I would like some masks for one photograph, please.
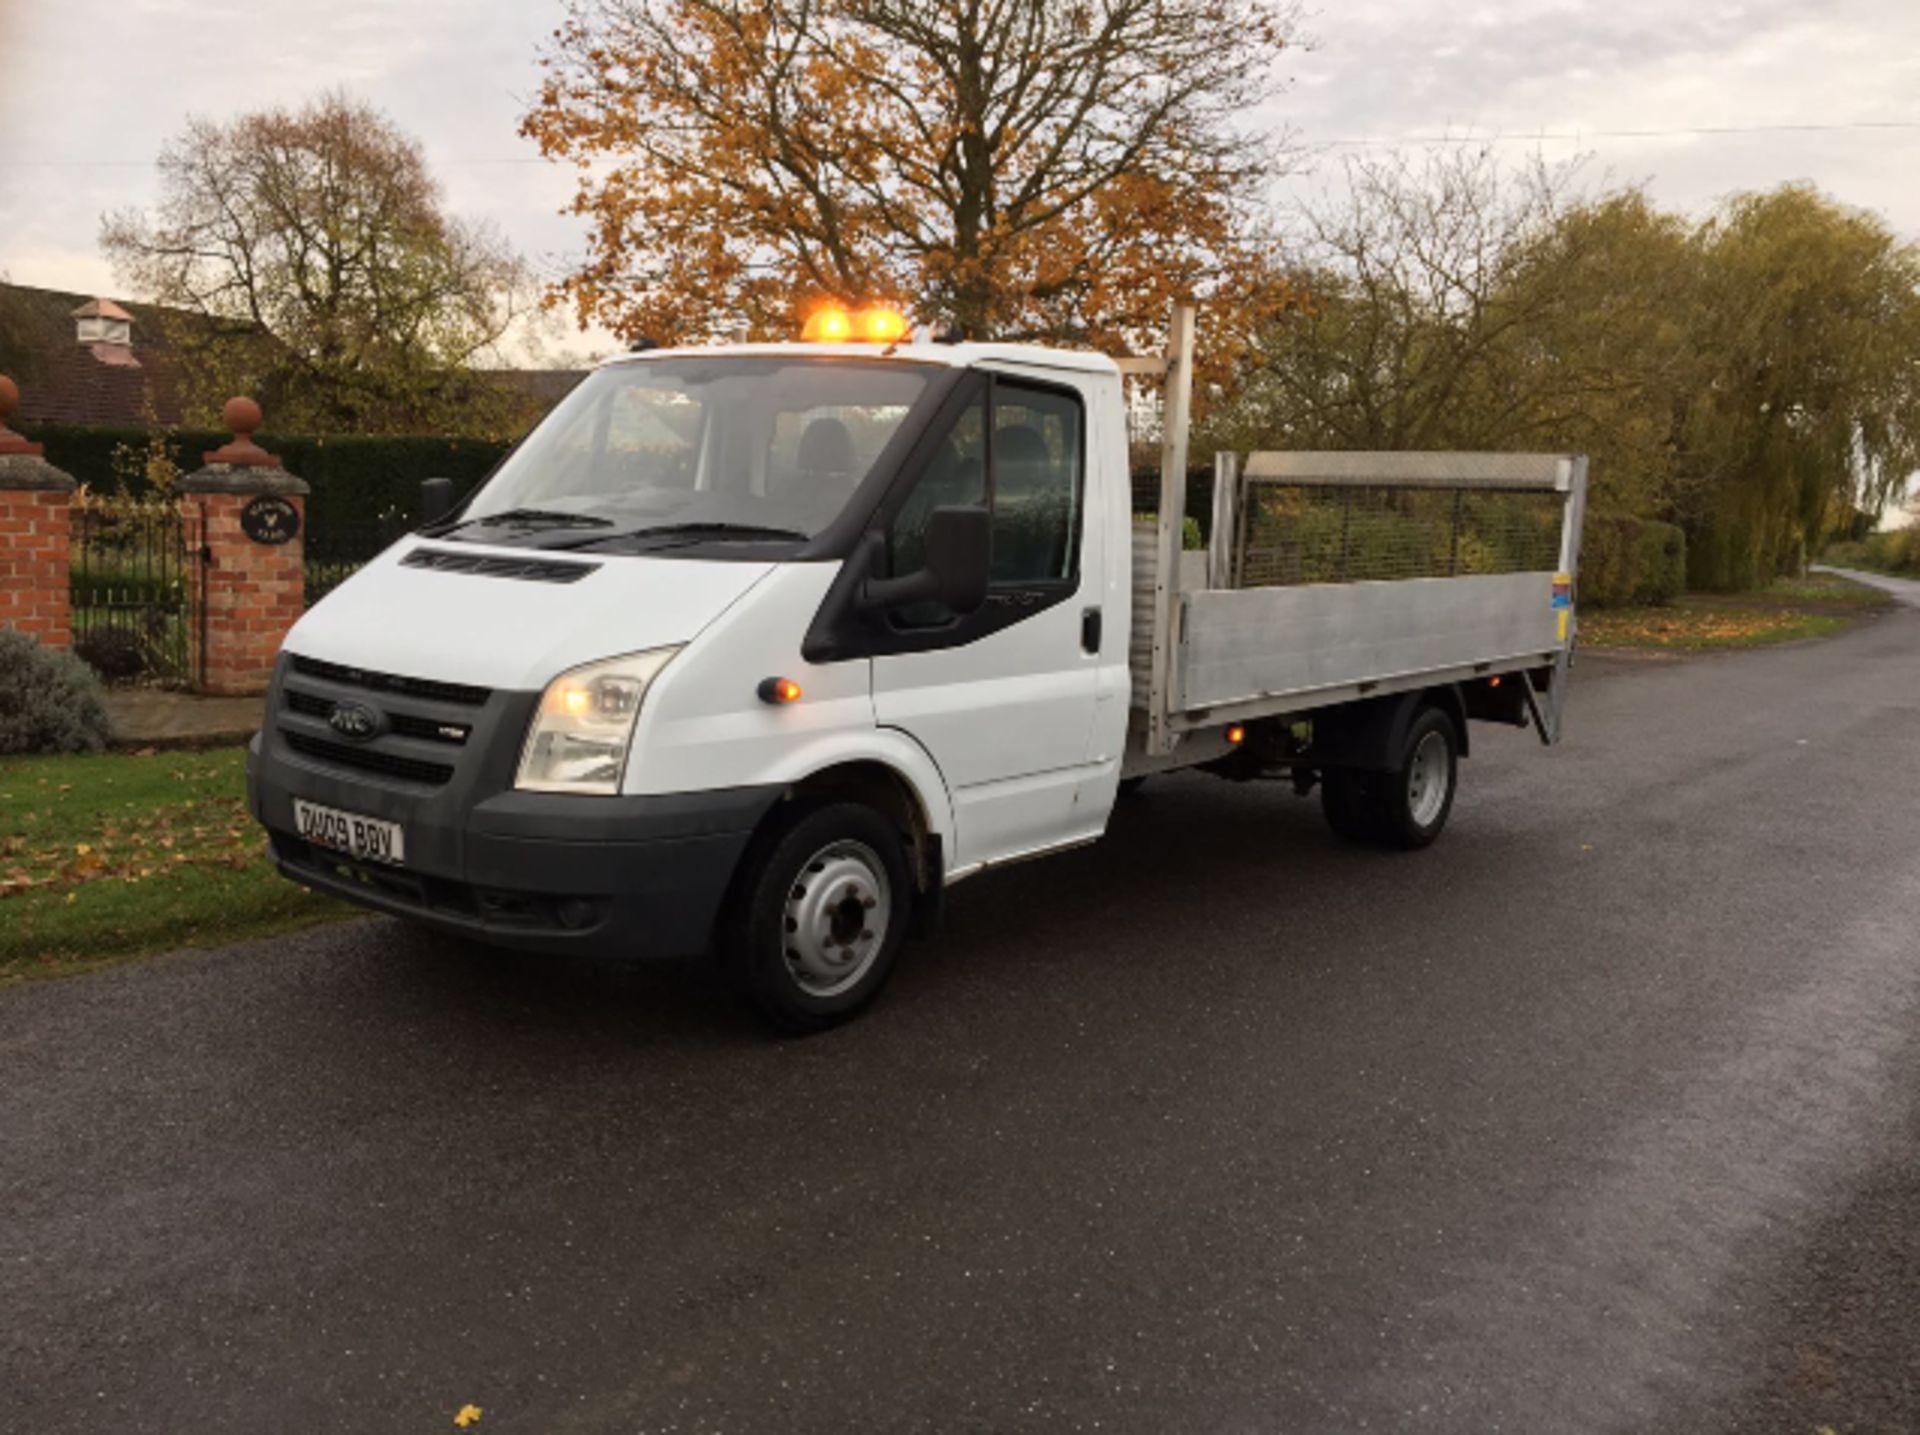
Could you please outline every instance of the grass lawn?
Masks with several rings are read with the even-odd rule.
[[[1589,610],[1581,613],[1580,638],[1583,646],[1662,650],[1696,650],[1758,647],[1789,641],[1825,637],[1851,627],[1867,613],[1893,605],[1891,594],[1835,575],[1814,574],[1804,579],[1778,582],[1764,591],[1732,595],[1690,594],[1670,606]]]
[[[346,915],[349,908],[301,889],[273,873],[262,833],[245,810],[243,749],[0,759],[0,984],[38,975],[73,971],[145,953],[240,940]]]

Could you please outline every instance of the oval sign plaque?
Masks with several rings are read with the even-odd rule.
[[[245,504],[240,513],[240,521],[243,532],[254,543],[277,546],[289,543],[300,531],[300,516],[298,508],[286,498],[274,495],[259,495]]]

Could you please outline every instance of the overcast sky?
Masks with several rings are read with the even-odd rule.
[[[1542,0],[1351,0],[1323,6],[1307,23],[1312,43],[1284,66],[1289,88],[1277,111],[1325,166],[1359,142],[1392,146],[1444,135],[1502,137],[1502,153],[1591,154],[1591,176],[1646,183],[1661,202],[1699,212],[1730,192],[1807,178],[1843,201],[1877,210],[1908,237],[1920,237],[1920,0],[1626,0],[1557,4]],[[563,13],[552,0],[0,0],[0,272],[15,282],[110,294],[119,292],[95,242],[102,211],[153,199],[155,149],[192,112],[218,119],[341,85],[379,105],[421,141],[456,213],[493,220],[547,273],[580,248],[579,223],[556,213],[570,192],[566,175],[539,162],[515,128],[536,82],[535,50]],[[1578,138],[1521,140],[1541,132]]]

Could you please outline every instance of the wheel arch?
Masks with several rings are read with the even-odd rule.
[[[1313,758],[1322,765],[1385,772],[1399,767],[1408,731],[1422,710],[1433,706],[1446,714],[1453,725],[1457,756],[1466,757],[1470,753],[1466,704],[1457,684],[1446,684],[1380,698],[1367,699],[1313,715]]]
[[[835,801],[855,801],[880,813],[900,831],[908,851],[916,887],[924,893],[940,886],[947,843],[939,824],[913,780],[891,764],[875,758],[846,759],[815,770],[789,783],[783,798],[762,820],[762,827],[779,820],[797,804],[810,805]]]

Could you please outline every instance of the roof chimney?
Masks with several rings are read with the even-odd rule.
[[[77,322],[76,341],[81,344],[91,346],[94,357],[104,363],[138,366],[131,353],[132,315],[109,299],[95,298],[72,310],[71,315]]]

